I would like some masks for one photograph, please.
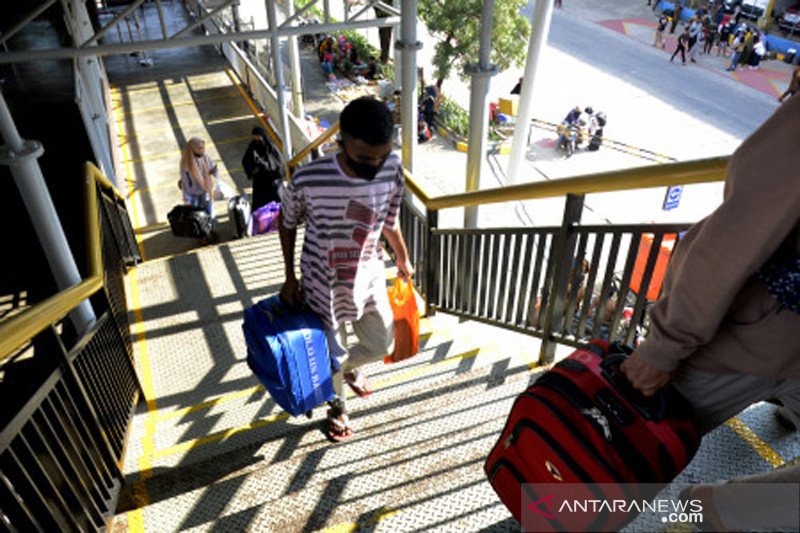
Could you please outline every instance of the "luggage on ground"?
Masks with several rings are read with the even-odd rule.
[[[515,401],[505,427],[484,466],[488,479],[503,502],[526,530],[545,531],[616,531],[637,515],[620,512],[590,513],[552,513],[563,503],[554,498],[553,486],[581,492],[589,499],[610,500],[618,498],[647,500],[655,495],[655,489],[669,482],[682,471],[696,453],[700,439],[688,402],[669,386],[652,398],[646,398],[633,389],[619,371],[619,364],[627,357],[629,349],[595,340],[586,348],[577,350],[540,377]],[[544,506],[548,502],[552,504],[548,513]]]
[[[277,202],[270,202],[252,211],[252,231],[253,235],[257,235],[277,231],[278,229],[278,221],[280,209],[280,204]]]
[[[168,214],[168,219],[173,234],[180,237],[203,238],[208,237],[213,228],[213,220],[204,208],[187,205],[176,205]]]
[[[236,238],[252,235],[252,230],[251,207],[249,202],[245,196],[239,195],[228,200],[228,212],[232,235]]]
[[[245,310],[243,329],[248,349],[247,363],[278,405],[293,416],[309,412],[315,407],[335,397],[332,380],[332,367],[324,327],[318,316],[307,310],[291,313],[281,302],[279,296],[275,295],[259,302]]]

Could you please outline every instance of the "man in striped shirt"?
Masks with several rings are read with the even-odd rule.
[[[340,115],[341,138],[338,152],[309,163],[298,170],[286,190],[281,207],[280,233],[286,276],[280,295],[291,305],[305,303],[318,314],[326,326],[333,367],[340,367],[333,377],[337,399],[331,402],[325,433],[333,440],[341,440],[353,435],[344,404],[343,384],[347,383],[360,397],[372,394],[366,377],[357,367],[381,359],[393,350],[393,317],[387,294],[383,255],[380,238],[384,236],[395,253],[398,277],[408,278],[413,272],[397,219],[404,191],[404,178],[400,160],[392,151],[393,120],[388,108],[379,100],[363,97],[349,103]],[[294,260],[297,225],[303,221],[306,227],[301,260],[302,283],[296,278]],[[345,341],[345,323],[351,323],[358,342],[348,347]]]

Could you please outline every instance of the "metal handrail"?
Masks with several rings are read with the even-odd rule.
[[[297,166],[314,150],[326,142],[338,132],[340,127],[339,122],[337,121],[305,147],[286,163],[287,170]]]
[[[589,194],[676,185],[684,185],[720,181],[724,180],[729,158],[724,156],[677,163],[639,167],[542,182],[527,183],[498,188],[435,197],[431,197],[413,177],[408,171],[404,169],[406,186],[429,210],[472,206],[513,201],[559,197],[569,194]],[[298,166],[305,157],[339,131],[339,123],[336,122],[285,164],[288,169]]]
[[[716,157],[701,160],[652,166],[640,167],[543,182],[528,183],[499,188],[457,194],[432,198],[426,202],[421,198],[428,209],[434,210],[522,200],[560,197],[569,194],[583,194],[609,192],[675,185],[681,185],[719,181],[723,180],[729,157]]]
[[[87,162],[85,168],[84,194],[86,210],[86,229],[88,264],[88,277],[76,285],[63,290],[30,308],[0,323],[0,362],[10,357],[17,349],[25,344],[47,327],[66,315],[81,302],[92,296],[104,286],[104,279],[102,267],[102,254],[98,202],[96,191],[96,184],[111,192],[119,199],[124,201],[124,197],[96,166]]]

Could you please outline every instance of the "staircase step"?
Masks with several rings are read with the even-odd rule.
[[[437,380],[400,394],[384,394],[379,390],[369,399],[350,402],[356,434],[351,441],[331,445],[321,433],[321,419],[296,425],[278,424],[264,440],[194,463],[160,472],[157,468],[146,484],[150,502],[142,511],[148,528],[172,530],[216,523],[216,527],[237,516],[247,518],[247,529],[303,531],[353,522],[364,525],[379,518],[386,528],[410,530],[408,519],[420,528],[458,525],[471,530],[505,521],[509,515],[495,497],[482,472],[482,463],[501,429],[514,398],[527,386],[533,376],[526,364],[507,367],[486,366]],[[171,506],[189,512],[167,512]],[[422,505],[426,510],[423,518],[417,511]]]

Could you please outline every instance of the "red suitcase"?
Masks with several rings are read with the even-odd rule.
[[[629,348],[593,340],[586,348],[577,350],[540,377],[515,401],[505,427],[484,466],[488,479],[502,501],[525,529],[531,531],[616,531],[637,515],[617,508],[598,513],[555,513],[554,488],[562,488],[577,499],[608,501],[622,499],[642,501],[653,497],[659,487],[671,481],[690,461],[698,448],[700,437],[693,421],[692,411],[686,400],[669,387],[652,398],[645,398],[633,389],[619,372],[619,365],[628,354]]]

